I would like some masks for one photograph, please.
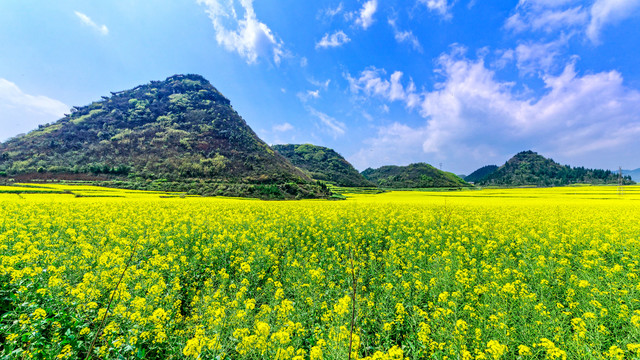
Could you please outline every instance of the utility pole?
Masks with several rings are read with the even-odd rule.
[[[619,196],[623,195],[623,182],[622,171],[621,167],[619,167],[618,178],[618,194]]]

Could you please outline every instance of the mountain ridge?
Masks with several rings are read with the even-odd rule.
[[[636,168],[638,169],[631,170],[627,170],[623,169],[622,171],[623,175],[628,176],[629,176],[636,182],[640,182],[640,168]]]
[[[533,151],[529,150],[518,153],[493,172],[478,182],[477,185],[512,186],[559,186],[579,183],[594,184],[616,184],[618,181],[618,175],[610,170],[588,169],[582,167],[572,167],[568,165],[562,165]],[[623,184],[634,184],[630,177],[624,177]]]
[[[470,174],[464,177],[463,179],[468,182],[474,182],[474,183],[482,180],[494,172],[498,169],[498,165],[486,165],[476,170]]]
[[[424,162],[410,164],[406,166],[387,165],[376,169],[368,168],[362,172],[363,176],[374,183],[378,186],[384,188],[434,188],[465,187],[472,186],[453,173],[445,172],[425,163]]]
[[[178,74],[161,81],[155,81],[117,92],[85,106],[74,106],[62,119],[0,144],[0,174],[7,178],[16,176],[29,179],[82,177],[95,180],[134,183],[136,189],[150,182],[167,189],[179,184],[178,188],[208,194],[243,196],[242,192],[228,191],[228,184],[271,185],[269,196],[290,198],[289,191],[304,197],[323,189],[312,189],[312,180],[262,141],[234,109],[226,98],[202,76],[194,74]],[[257,195],[252,191],[248,191],[247,196]],[[227,185],[213,187],[214,183]],[[208,185],[200,185],[204,180]],[[244,186],[248,189],[256,186]]]
[[[334,150],[330,148],[309,144],[278,144],[271,147],[281,154],[297,167],[301,169],[311,178],[317,180],[330,182],[336,185],[346,187],[371,187],[376,186],[368,180],[359,172],[341,155]]]

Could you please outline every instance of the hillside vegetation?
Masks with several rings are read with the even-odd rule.
[[[285,145],[274,145],[271,147],[281,154],[286,158],[294,165],[302,170],[312,179],[324,181],[333,183],[339,186],[350,187],[359,187],[376,186],[354,168],[347,160],[334,150],[329,148],[308,144],[287,144]]]
[[[227,99],[205,79],[198,75],[174,75],[163,81],[153,81],[130,90],[117,92],[87,106],[74,107],[70,113],[55,123],[46,125],[25,135],[14,138],[0,145],[0,175],[22,181],[37,179],[73,179],[107,181],[115,185],[137,188],[159,188],[163,190],[189,191],[208,194],[267,197],[314,196],[326,190],[318,188],[308,177],[260,139],[232,107]]]
[[[363,176],[380,187],[387,188],[429,188],[452,187],[461,187],[472,186],[452,173],[442,171],[426,163],[416,163],[405,166],[384,166],[377,169],[373,169],[369,168],[362,172]]]
[[[523,151],[514,156],[498,169],[477,183],[481,185],[514,186],[532,185],[537,186],[556,186],[580,183],[589,184],[617,184],[619,175],[609,170],[591,169],[587,169],[583,167],[571,167],[567,165],[561,165],[551,159],[546,158],[532,151]],[[630,177],[626,176],[622,180],[625,185],[634,184]]]
[[[464,180],[468,182],[478,182],[482,180],[487,177],[498,169],[498,166],[494,165],[488,165],[480,168],[476,170],[470,174],[464,177]]]

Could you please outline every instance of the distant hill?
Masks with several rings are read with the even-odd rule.
[[[488,165],[480,168],[476,170],[469,175],[464,177],[463,179],[468,182],[474,182],[472,183],[478,182],[482,180],[494,172],[498,169],[498,166],[494,165]]]
[[[334,183],[339,186],[350,187],[373,187],[375,185],[358,172],[352,165],[339,154],[332,149],[324,147],[308,144],[287,144],[285,145],[274,145],[271,147],[289,160],[292,164],[301,169],[309,176],[313,179]]]
[[[618,181],[618,175],[610,170],[588,169],[581,167],[571,167],[567,165],[561,165],[532,151],[525,151],[517,154],[510,159],[495,171],[476,184],[481,185],[514,186],[532,185],[535,186],[558,186],[578,183],[595,184],[616,184]],[[624,177],[624,184],[630,184],[634,183],[630,177]]]
[[[369,168],[362,172],[363,176],[377,185],[384,188],[426,188],[449,187],[463,187],[471,185],[452,173],[442,171],[426,163],[416,163],[405,166],[384,166],[377,169],[373,169]]]
[[[624,170],[623,168],[622,172],[624,176],[630,176],[634,182],[640,182],[640,168],[637,169],[633,170]]]
[[[110,96],[86,106],[74,107],[71,113],[54,123],[42,126],[33,131],[0,144],[0,175],[22,181],[37,179],[75,179],[107,181],[112,184],[135,188],[156,188],[210,194],[283,198],[315,196],[316,189],[308,177],[260,139],[232,107],[227,99],[205,79],[198,75],[174,75],[163,81],[155,81],[124,91],[112,92]]]

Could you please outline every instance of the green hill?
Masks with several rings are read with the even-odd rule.
[[[494,172],[498,169],[498,166],[494,165],[487,165],[476,170],[469,175],[465,176],[464,180],[468,182],[475,182],[473,183],[480,181],[488,176]]]
[[[472,186],[452,173],[442,171],[426,163],[416,163],[405,166],[384,166],[377,169],[373,169],[369,168],[362,172],[363,176],[377,185],[384,188],[428,188],[451,187],[459,187]]]
[[[352,165],[339,154],[332,149],[324,147],[308,144],[288,144],[284,145],[274,145],[271,147],[281,154],[293,164],[302,170],[313,179],[334,183],[339,186],[348,187],[373,187],[375,185],[358,172]]]
[[[281,198],[322,196],[323,189],[260,139],[232,107],[227,99],[205,79],[198,75],[174,75],[163,81],[155,81],[124,91],[112,92],[110,96],[86,106],[76,107],[62,119],[0,144],[0,175],[21,181],[39,179],[68,179],[99,180],[113,185],[135,188],[189,191],[193,193]]]
[[[588,169],[581,167],[574,168],[567,165],[561,165],[532,151],[525,151],[517,154],[510,159],[495,171],[477,183],[479,185],[516,186],[530,185],[537,186],[559,186],[579,183],[592,184],[616,184],[618,181],[618,175],[610,170]],[[623,180],[624,184],[633,184],[634,182],[626,175]]]

